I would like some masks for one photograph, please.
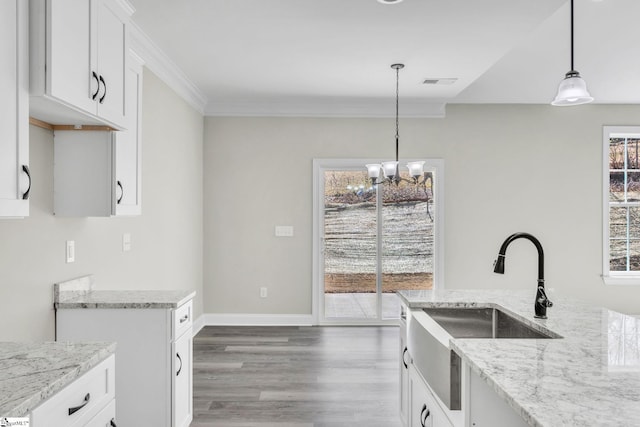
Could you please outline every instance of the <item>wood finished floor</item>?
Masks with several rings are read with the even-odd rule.
[[[400,427],[398,407],[399,390],[398,327],[204,327],[194,339],[193,368],[194,393],[193,398],[194,419],[190,427],[334,427],[343,426]]]

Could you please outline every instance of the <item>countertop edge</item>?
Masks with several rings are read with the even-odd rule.
[[[146,301],[140,300],[136,301],[136,298],[132,298],[131,301],[109,301],[106,299],[103,301],[92,301],[92,296],[108,293],[113,293],[113,294],[129,292],[137,292],[135,291],[120,291],[116,290],[110,291],[94,290],[92,292],[80,295],[74,298],[63,298],[63,301],[54,301],[54,309],[148,309],[174,309],[179,307],[195,297],[196,293],[195,291],[188,292],[182,297],[172,301]],[[164,292],[162,291],[138,291],[145,294],[153,292]]]
[[[97,351],[77,366],[54,381],[50,383],[32,396],[28,398],[7,413],[1,416],[14,417],[24,416],[29,414],[53,395],[67,386],[93,368],[111,356],[115,354],[116,346],[116,342],[111,343],[105,343],[105,347]]]

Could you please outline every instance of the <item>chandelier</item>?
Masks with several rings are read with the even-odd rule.
[[[425,161],[414,161],[407,163],[407,167],[412,180],[401,177],[399,169],[399,77],[399,71],[404,68],[404,64],[391,64],[391,66],[396,72],[396,123],[395,144],[396,152],[395,161],[386,161],[379,164],[367,164],[368,175],[373,185],[384,183],[394,183],[397,185],[402,181],[413,183],[417,185],[423,184],[427,181],[427,177],[424,173],[424,167]]]

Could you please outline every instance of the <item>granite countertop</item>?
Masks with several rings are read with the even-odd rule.
[[[452,339],[450,347],[517,412],[531,425],[540,427],[563,426],[638,426],[640,422],[640,319],[581,302],[549,296],[555,305],[547,310],[548,319],[535,319],[533,310],[535,289],[530,292],[501,290],[478,291],[398,291],[400,298],[411,309],[440,306],[451,307],[500,307],[532,324],[560,335],[561,339],[534,340],[530,339]]]
[[[54,284],[54,309],[63,309],[93,308],[116,309],[136,309],[159,308],[177,308],[194,297],[196,292],[190,291],[160,290],[97,290],[93,288],[93,276],[85,276],[76,279]]]
[[[116,343],[60,343],[56,342],[34,343],[0,342],[0,417],[17,417],[26,416],[41,403],[85,373],[114,353],[116,348]]]

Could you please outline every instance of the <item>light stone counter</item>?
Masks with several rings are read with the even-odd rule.
[[[34,343],[1,342],[0,347],[0,417],[17,417],[26,416],[41,403],[57,392],[68,385],[115,352],[116,343],[58,343],[54,342]]]
[[[92,308],[119,309],[175,308],[194,298],[196,292],[190,291],[172,291],[168,290],[162,291],[142,290],[138,291],[126,290],[94,290],[93,285],[93,276],[85,276],[80,278],[54,284],[54,309],[63,309]]]
[[[501,290],[481,291],[401,291],[397,293],[408,308],[435,307],[499,307],[541,330],[547,330],[564,337],[560,339],[533,340],[529,339],[453,339],[450,346],[501,397],[532,426],[546,427],[557,426],[640,426],[640,319],[583,303],[550,296],[555,306],[547,310],[547,320],[533,318],[535,289],[530,292]]]

